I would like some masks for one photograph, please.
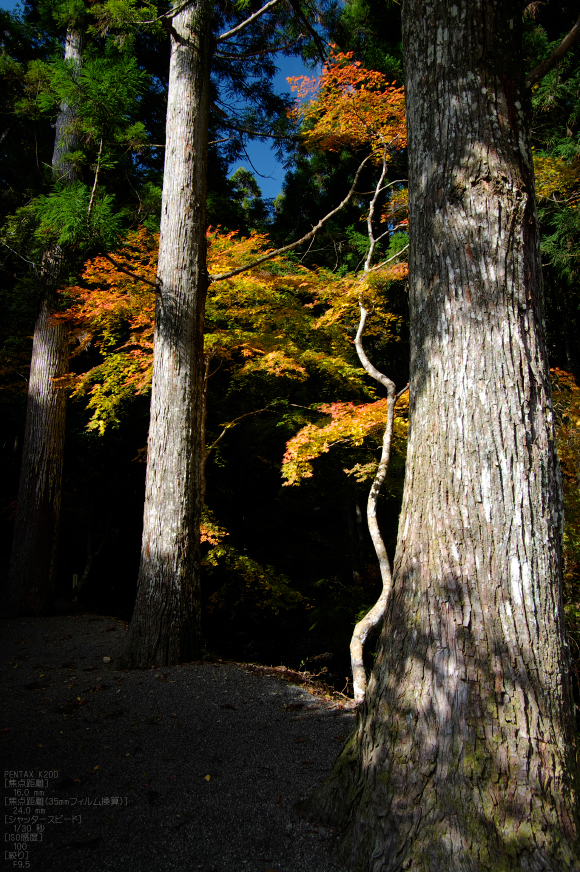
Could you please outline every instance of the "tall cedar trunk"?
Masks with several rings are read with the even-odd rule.
[[[203,324],[207,282],[206,257],[206,186],[211,26],[209,0],[197,0],[173,19],[166,133],[166,149],[158,275],[159,287],[156,310],[154,362],[143,535],[137,597],[126,646],[118,664],[128,667],[174,664],[198,656],[200,645],[199,536],[201,504],[203,353]]]
[[[66,409],[66,393],[54,387],[53,379],[67,375],[69,355],[68,331],[64,323],[55,318],[57,292],[66,274],[67,260],[62,248],[56,248],[44,254],[40,275],[42,293],[34,333],[21,472],[17,503],[14,538],[8,581],[8,613],[48,614],[54,607],[57,547],[60,516]],[[66,161],[66,154],[77,146],[77,138],[74,128],[76,114],[73,107],[61,103],[56,123],[55,141],[52,164],[54,182],[71,184],[79,179],[74,165]],[[79,29],[69,29],[66,37],[65,58],[79,71],[81,66],[83,35]]]
[[[344,827],[343,855],[356,867],[374,872],[492,872],[524,870],[579,870],[575,794],[576,770],[561,592],[561,492],[554,439],[542,310],[541,271],[521,56],[521,4],[513,0],[405,0],[403,5],[410,162],[411,274],[411,423],[405,488],[394,573],[394,588],[363,712],[354,735],[328,780],[306,806],[320,818]]]

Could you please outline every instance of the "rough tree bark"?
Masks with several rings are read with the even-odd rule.
[[[40,278],[42,293],[34,332],[21,471],[16,512],[14,538],[9,571],[6,609],[8,614],[34,613],[38,615],[50,613],[54,606],[57,548],[60,517],[66,410],[66,391],[55,388],[53,380],[68,374],[69,338],[67,326],[55,318],[57,292],[66,272],[66,253],[58,247],[45,253],[42,261]],[[66,160],[66,155],[77,146],[77,136],[74,128],[75,108],[62,103],[57,118],[52,166],[54,182],[71,184],[79,179],[76,167]],[[83,32],[72,27],[66,34],[65,57],[79,72],[82,62]]]
[[[126,645],[118,664],[126,668],[152,665],[169,665],[197,658],[200,651],[199,530],[202,502],[201,461],[202,456],[203,324],[207,285],[206,256],[206,187],[212,2],[197,0],[173,17],[171,29],[171,53],[166,132],[166,142],[154,349],[154,360],[142,550],[136,602]]]
[[[305,806],[311,815],[343,828],[342,854],[354,867],[375,872],[484,872],[580,869],[575,795],[576,765],[561,590],[561,489],[555,448],[543,322],[541,272],[521,49],[521,4],[513,0],[404,0],[403,9],[410,162],[411,380],[410,433],[405,489],[394,570],[394,586],[364,707],[355,732],[327,781]]]

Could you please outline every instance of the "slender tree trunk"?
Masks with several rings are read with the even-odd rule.
[[[394,415],[396,399],[396,388],[394,382],[376,369],[367,356],[362,344],[362,338],[368,313],[360,302],[361,317],[355,340],[356,349],[361,363],[366,371],[387,390],[388,415],[384,433],[380,461],[369,494],[367,505],[367,524],[378,561],[381,575],[382,591],[377,601],[365,616],[355,625],[350,644],[351,663],[353,678],[353,694],[355,702],[360,706],[364,700],[367,686],[366,673],[364,662],[364,646],[371,630],[383,620],[387,609],[392,590],[392,575],[391,566],[384,541],[378,524],[377,513],[378,499],[388,472],[394,429]],[[365,272],[369,271],[370,257],[367,261]],[[376,189],[379,190],[383,175]]]
[[[17,503],[14,538],[8,581],[7,612],[11,614],[28,613],[47,614],[54,608],[57,548],[60,517],[66,410],[66,393],[54,386],[54,380],[68,373],[69,347],[68,330],[64,324],[55,318],[57,291],[66,274],[66,257],[61,248],[44,253],[40,275],[42,294],[34,333],[21,472]],[[76,168],[66,160],[66,154],[76,147],[77,139],[74,129],[75,109],[62,103],[56,122],[55,144],[52,162],[54,182],[71,183],[78,179]],[[70,29],[66,36],[65,59],[81,70],[83,36],[80,30]]]
[[[197,0],[173,18],[166,137],[166,149],[158,277],[160,289],[156,309],[154,364],[142,549],[136,603],[125,650],[118,664],[127,667],[174,664],[200,656],[199,530],[202,502],[201,469],[202,465],[203,323],[207,283],[206,260],[206,185],[212,4],[207,0]]]
[[[405,488],[394,571],[394,587],[365,704],[355,733],[328,780],[307,805],[312,814],[344,828],[343,853],[354,866],[374,872],[506,872],[579,870],[575,789],[576,766],[561,592],[561,490],[554,439],[543,322],[540,260],[521,53],[521,4],[512,0],[403,0],[409,138],[411,246],[411,386],[410,435]]]

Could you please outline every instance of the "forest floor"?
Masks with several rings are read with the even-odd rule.
[[[0,728],[4,774],[5,868],[27,868],[44,872],[335,872],[343,869],[332,860],[333,832],[302,820],[293,807],[323,780],[355,723],[350,702],[314,686],[295,686],[305,678],[287,670],[228,663],[191,663],[164,669],[114,671],[109,664],[121,648],[127,625],[117,619],[84,613],[44,618],[27,618],[0,622],[0,678],[4,692]],[[9,853],[26,847],[28,857]]]

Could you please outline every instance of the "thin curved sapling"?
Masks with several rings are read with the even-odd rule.
[[[366,675],[363,658],[365,642],[371,629],[379,623],[386,611],[392,587],[392,575],[390,563],[377,518],[377,502],[388,471],[395,426],[395,403],[407,388],[397,394],[395,383],[377,369],[369,360],[363,347],[362,339],[369,311],[364,299],[370,273],[384,270],[406,251],[408,244],[396,250],[394,254],[373,266],[373,260],[383,240],[392,238],[395,233],[408,225],[406,214],[398,224],[386,213],[381,216],[378,234],[375,230],[377,207],[388,191],[399,197],[403,180],[385,181],[393,154],[405,146],[404,90],[386,82],[382,74],[364,69],[360,63],[352,61],[352,55],[334,53],[317,80],[301,77],[293,80],[293,86],[302,101],[314,92],[316,98],[298,105],[294,112],[306,122],[305,138],[309,144],[329,149],[370,147],[373,163],[380,162],[381,170],[370,201],[366,217],[368,248],[362,273],[358,280],[358,299],[360,319],[355,339],[355,346],[360,362],[367,373],[387,390],[387,401],[379,401],[381,413],[386,416],[380,459],[367,501],[367,523],[380,568],[382,591],[377,601],[367,614],[355,625],[350,645],[354,698],[357,705],[362,704],[366,690]],[[288,444],[285,460],[285,474],[293,468],[293,445],[300,445],[300,434]],[[407,267],[399,262],[394,277],[402,277]],[[364,416],[368,421],[368,407],[361,407]],[[357,413],[351,410],[352,423],[356,423]],[[315,428],[311,426],[307,429],[311,437]],[[329,450],[327,441],[321,450]]]

